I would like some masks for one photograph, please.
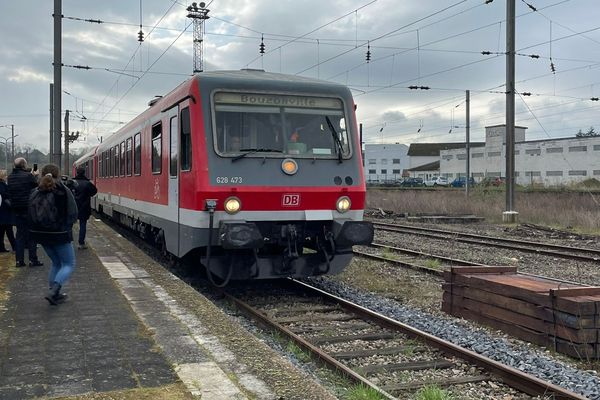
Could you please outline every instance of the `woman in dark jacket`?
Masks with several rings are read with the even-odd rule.
[[[41,244],[52,262],[48,280],[50,288],[45,298],[53,306],[65,301],[66,295],[60,293],[60,289],[70,277],[75,267],[75,257],[73,245],[72,226],[77,218],[77,208],[74,197],[70,190],[63,185],[59,178],[60,171],[56,165],[48,164],[42,170],[40,182],[38,188],[34,190],[30,196],[29,207],[30,232],[35,241]],[[44,209],[43,205],[52,206]]]
[[[13,251],[16,249],[15,237],[13,231],[14,219],[14,215],[10,206],[10,199],[8,187],[6,182],[7,174],[7,170],[0,170],[0,243],[0,252],[10,252],[5,248],[4,238],[5,232]]]

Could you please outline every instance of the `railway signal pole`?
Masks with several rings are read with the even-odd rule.
[[[209,10],[205,7],[205,3],[201,2],[198,9],[197,3],[193,2],[187,9],[188,13],[187,17],[193,19],[193,73],[203,72],[203,55],[205,27],[205,20],[209,19],[208,14]]]
[[[470,181],[470,90],[466,90],[465,105],[466,103],[466,124],[465,128],[466,140],[466,172],[465,189],[465,193],[467,197],[469,196],[470,184],[469,179]]]

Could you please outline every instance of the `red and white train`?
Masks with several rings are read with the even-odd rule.
[[[90,152],[76,161],[75,166],[84,165],[99,190],[92,207],[138,232],[142,237],[155,239],[166,252],[178,257],[195,257],[207,270],[210,278],[223,284],[232,279],[240,280],[285,277],[300,277],[339,272],[349,264],[352,256],[352,245],[372,243],[374,227],[363,219],[366,189],[363,173],[360,141],[354,112],[355,106],[349,89],[341,85],[310,79],[255,70],[207,72],[196,74],[167,95],[149,102],[149,108]]]

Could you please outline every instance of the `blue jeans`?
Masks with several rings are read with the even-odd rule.
[[[62,286],[71,276],[75,267],[75,255],[73,246],[71,242],[53,245],[42,245],[45,251],[52,262],[52,265],[48,279],[50,287],[55,281]]]
[[[87,223],[87,219],[84,220],[80,219],[79,222],[79,236],[78,241],[79,245],[84,245],[85,243],[86,231]]]

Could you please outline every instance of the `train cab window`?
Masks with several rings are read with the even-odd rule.
[[[120,176],[125,176],[126,158],[125,145],[125,141],[124,141],[120,143]]]
[[[137,133],[134,137],[134,174],[136,175],[140,175],[141,173],[141,133]]]
[[[188,106],[181,111],[180,116],[181,126],[180,139],[180,167],[182,171],[187,171],[191,170],[192,162],[192,153],[191,134],[190,115]]]
[[[213,96],[215,129],[214,135],[215,149],[219,155],[232,157],[247,152],[252,152],[248,157],[275,157],[338,158],[342,159],[351,157],[350,139],[346,126],[346,117],[341,99],[299,95],[287,95],[219,92]]]
[[[132,174],[132,138],[128,138],[126,141],[126,174],[129,176],[133,175]]]
[[[161,174],[162,152],[162,124],[158,123],[152,127],[152,172],[156,174]]]
[[[170,163],[169,173],[171,177],[177,177],[178,159],[178,120],[176,115],[170,118]]]

